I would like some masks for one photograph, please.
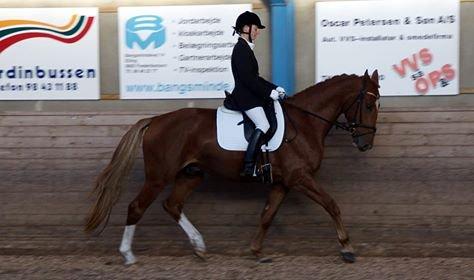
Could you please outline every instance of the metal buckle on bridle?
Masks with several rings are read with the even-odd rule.
[[[357,124],[355,123],[351,123],[349,127],[348,126],[349,131],[353,137],[357,132]]]

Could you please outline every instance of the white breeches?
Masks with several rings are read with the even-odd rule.
[[[262,107],[256,107],[249,110],[245,111],[248,117],[252,120],[256,127],[257,128],[261,130],[262,132],[266,133],[270,127],[270,125],[267,119],[264,111]]]

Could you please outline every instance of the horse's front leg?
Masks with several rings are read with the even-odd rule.
[[[342,222],[340,209],[334,199],[327,193],[324,190],[321,186],[317,184],[314,178],[309,174],[309,173],[296,177],[299,178],[297,184],[293,187],[300,191],[319,204],[327,211],[332,218],[335,224],[339,242],[342,247],[341,254],[344,261],[351,263],[355,262],[355,258],[354,251],[350,242],[348,234]]]
[[[252,253],[256,256],[259,262],[270,262],[272,259],[264,257],[261,250],[263,241],[266,234],[277,211],[283,200],[288,192],[288,188],[280,184],[275,184],[272,189],[270,193],[264,208],[261,214],[261,221],[257,233],[253,239],[251,243],[251,249]]]

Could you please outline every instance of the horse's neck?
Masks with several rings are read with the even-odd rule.
[[[332,122],[336,121],[342,112],[342,109],[347,100],[351,98],[351,92],[356,92],[349,88],[340,86],[336,90],[332,90],[329,87],[321,90],[320,92],[312,92],[310,91],[303,93],[301,97],[297,96],[293,102],[295,105],[320,116]]]
[[[316,88],[307,90],[307,91],[297,95],[292,103],[297,106],[317,115],[329,121],[327,122],[320,120],[307,125],[311,125],[316,133],[315,137],[319,139],[324,139],[334,123],[342,113],[344,105],[348,104],[353,99],[354,99],[357,92],[353,85],[353,82],[346,80],[336,86],[328,87],[321,89]]]

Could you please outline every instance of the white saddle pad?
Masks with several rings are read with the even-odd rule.
[[[244,124],[239,125],[237,124],[243,120],[242,112],[227,109],[223,106],[220,106],[217,110],[217,137],[218,143],[223,149],[233,151],[244,151],[247,149],[248,143],[244,135]],[[274,104],[278,126],[275,134],[269,142],[267,147],[263,144],[262,150],[276,151],[282,143],[285,128],[283,112],[279,102],[275,101]]]

